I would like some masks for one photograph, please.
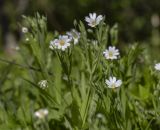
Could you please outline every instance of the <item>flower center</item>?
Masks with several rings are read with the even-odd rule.
[[[65,42],[64,40],[60,40],[59,44],[62,46],[66,43]]]
[[[93,23],[91,24],[95,26],[96,25],[96,21],[94,19],[91,23]]]
[[[111,52],[109,52],[109,57],[112,57],[113,55],[113,53]]]
[[[112,88],[116,88],[115,84],[113,83],[111,86]]]

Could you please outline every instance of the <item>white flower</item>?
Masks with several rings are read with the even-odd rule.
[[[23,33],[27,33],[28,32],[28,28],[26,27],[22,27],[22,31]]]
[[[40,119],[44,119],[48,114],[49,113],[47,109],[40,109],[33,114]]]
[[[117,57],[119,54],[119,50],[114,47],[115,46],[111,47],[111,46],[103,52],[104,55],[106,59],[112,59],[110,60],[117,59]]]
[[[79,40],[80,37],[80,33],[74,29],[73,29],[69,32],[67,32],[67,35],[70,37],[72,37],[70,38],[74,40],[74,44],[77,44]]]
[[[66,35],[61,35],[60,34],[59,39],[56,39],[50,42],[50,44],[49,48],[52,49],[56,48],[62,50],[63,51],[70,46],[71,38],[70,38]]]
[[[103,18],[102,14],[101,16],[100,14],[97,18],[96,15],[96,13],[89,13],[89,17],[87,16],[85,17],[85,21],[89,23],[87,24],[92,27],[94,27],[98,25]]]
[[[105,82],[108,86],[108,88],[116,88],[121,86],[122,82],[121,80],[116,80],[116,77],[109,77],[109,80],[106,80]]]
[[[155,64],[155,67],[154,68],[159,71],[160,71],[160,63]]]
[[[48,87],[48,83],[47,80],[42,80],[38,82],[39,87],[43,89],[47,88]]]

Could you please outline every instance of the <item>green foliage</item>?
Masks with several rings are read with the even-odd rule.
[[[105,23],[105,18],[94,28],[90,28],[81,21],[79,22],[75,22],[75,28],[80,31],[80,38],[78,44],[72,44],[64,51],[55,48],[51,50],[48,43],[59,35],[56,31],[53,35],[47,31],[47,18],[36,13],[35,17],[29,17],[23,16],[24,21],[23,26],[28,28],[28,32],[24,34],[21,46],[20,46],[18,63],[12,62],[5,66],[1,66],[0,72],[4,74],[0,76],[0,91],[1,95],[0,100],[0,129],[8,130],[12,129],[17,130],[96,130],[150,130],[160,129],[160,122],[159,118],[160,114],[160,109],[159,96],[160,90],[159,73],[153,70],[153,64],[151,65],[145,61],[145,48],[136,43],[120,50],[120,57],[115,60],[109,60],[104,58],[103,51],[110,46],[118,45],[118,25],[116,24],[111,27]],[[104,81],[111,76],[115,76],[119,78],[123,81],[122,86],[114,89],[108,88]],[[39,119],[35,117],[35,111],[44,108],[48,109],[49,113],[45,118]],[[46,80],[48,85],[45,89],[41,88],[38,83],[42,80]]]

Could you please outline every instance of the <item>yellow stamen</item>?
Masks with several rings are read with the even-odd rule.
[[[116,88],[115,84],[112,84],[112,88]]]
[[[109,57],[112,57],[113,55],[113,53],[111,52],[109,52]]]
[[[96,25],[96,21],[92,21],[92,25],[96,26],[94,25]]]
[[[64,40],[60,40],[59,44],[62,46],[66,43],[65,42]]]

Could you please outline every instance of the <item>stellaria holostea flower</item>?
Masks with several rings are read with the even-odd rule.
[[[122,82],[121,80],[117,80],[116,77],[109,77],[109,80],[106,80],[105,82],[108,86],[108,88],[116,88],[121,86]]]
[[[103,53],[106,59],[111,59],[111,60],[119,58],[117,57],[119,54],[119,50],[117,49],[113,46],[114,47],[108,46],[110,47],[103,52]]]
[[[50,47],[49,45],[50,49],[54,49],[55,48],[59,49],[63,51],[70,46],[71,38],[70,38],[66,35],[60,35],[59,38],[54,40],[50,42]]]
[[[155,64],[154,68],[159,71],[160,71],[160,63],[156,63],[158,64]]]
[[[49,113],[47,109],[40,109],[34,113],[36,117],[38,117],[40,119],[44,119],[48,114]]]
[[[28,28],[26,27],[22,27],[22,31],[23,33],[27,33],[28,32]]]
[[[102,15],[98,15],[98,17],[96,13],[89,13],[89,17],[87,16],[85,17],[85,21],[89,23],[87,24],[92,27],[94,27],[98,25],[103,18],[103,16]]]
[[[70,39],[73,39],[75,45],[76,44],[77,44],[79,40],[80,36],[80,34],[77,30],[73,29],[69,32],[67,32],[67,35],[72,38]]]
[[[38,82],[39,87],[43,89],[47,88],[48,87],[48,83],[47,80],[42,80]]]

